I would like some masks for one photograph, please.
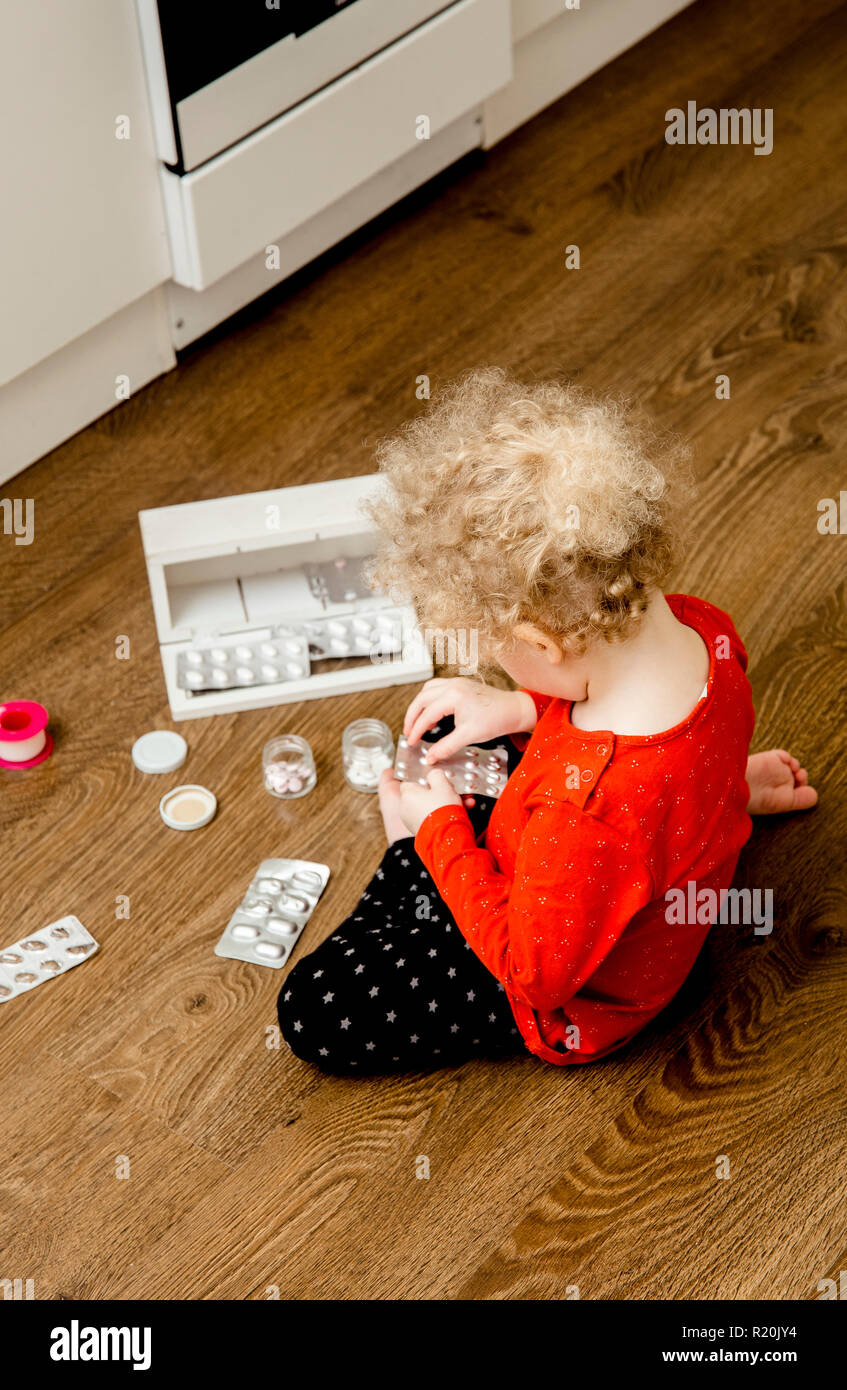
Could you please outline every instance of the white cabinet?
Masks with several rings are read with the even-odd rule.
[[[29,4],[0,4],[0,181],[3,211],[0,238],[0,483],[7,479],[115,405],[125,379],[131,394],[175,364],[164,287],[172,271],[134,0],[42,0]]]
[[[188,4],[187,0],[9,0],[0,7],[0,166],[4,216],[0,223],[0,482],[115,405],[125,377],[132,393],[175,364],[175,353],[477,146],[489,147],[679,10],[691,0],[571,0],[289,0]],[[278,260],[269,264],[264,250],[278,247]]]
[[[134,0],[41,0],[31,3],[0,4],[0,174],[3,214],[0,224],[0,384],[9,382],[169,279],[171,268]]]
[[[182,175],[162,170],[176,282],[201,291],[271,243],[279,243],[295,229],[394,162],[426,145],[420,122],[425,119],[427,136],[439,133],[510,80],[511,72],[510,0],[461,0],[255,133],[193,171]]]
[[[276,5],[224,6],[225,24],[220,8],[206,8],[201,19],[183,0],[137,0],[162,160],[182,173],[191,171],[354,68],[444,9],[452,0],[332,0],[282,0]]]
[[[485,147],[489,148],[688,5],[693,0],[569,0],[513,0],[514,77],[484,104]]]

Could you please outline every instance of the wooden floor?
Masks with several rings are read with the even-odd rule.
[[[44,701],[58,738],[54,757],[34,772],[2,774],[0,912],[6,942],[74,912],[102,943],[91,963],[0,1009],[0,1277],[35,1279],[35,1297],[261,1299],[275,1285],[283,1298],[562,1299],[576,1285],[582,1299],[816,1298],[820,1280],[847,1266],[843,1197],[847,727],[847,537],[817,533],[817,502],[847,488],[847,126],[847,9],[828,0],[702,0],[491,152],[474,159],[194,351],[174,370],[7,486],[8,494],[36,499],[36,542],[27,549],[0,537],[3,694]],[[572,374],[591,388],[626,390],[694,443],[701,487],[695,538],[678,585],[728,608],[748,644],[758,721],[754,747],[789,746],[808,764],[822,801],[811,815],[758,824],[741,862],[742,881],[773,890],[778,924],[768,939],[729,926],[715,931],[682,996],[625,1054],[590,1067],[558,1070],[527,1057],[387,1080],[327,1078],[267,1041],[280,974],[214,957],[214,943],[260,858],[281,853],[328,860],[334,877],[295,958],[314,946],[351,908],[382,853],[376,803],[345,788],[338,765],[341,728],[353,717],[377,713],[398,727],[410,688],[189,722],[186,777],[216,790],[220,813],[205,831],[179,838],[158,820],[159,781],[135,772],[128,753],[136,735],[169,722],[136,517],[138,509],[373,470],[371,443],[416,410],[415,377],[439,379],[487,362],[529,375]],[[775,148],[768,158],[743,147],[667,147],[663,112],[692,98],[701,106],[773,107]],[[267,736],[297,729],[317,751],[320,785],[310,798],[284,807],[260,789],[259,752]],[[564,247],[579,244],[582,269],[565,269]],[[715,399],[715,376],[730,375],[731,400]],[[114,659],[118,636],[130,636],[132,660]],[[117,897],[129,895],[131,919],[116,919]],[[430,1179],[416,1179],[417,1156],[429,1157]],[[720,1155],[729,1158],[730,1178],[715,1178]]]

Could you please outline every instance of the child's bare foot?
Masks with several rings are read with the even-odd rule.
[[[756,815],[791,812],[809,809],[818,802],[818,792],[808,784],[808,774],[797,759],[783,749],[774,749],[749,756],[746,773],[750,794],[748,809],[749,814]]]
[[[391,768],[383,770],[378,785],[378,799],[389,847],[400,839],[409,837],[410,833],[400,817],[399,811],[400,781],[395,778]]]

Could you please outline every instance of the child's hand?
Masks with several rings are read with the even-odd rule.
[[[436,769],[428,774],[428,788],[413,782],[402,782],[399,800],[399,816],[411,835],[416,835],[424,819],[433,811],[443,806],[463,805],[461,797],[456,794],[444,773]]]
[[[406,711],[403,732],[409,744],[414,744],[447,714],[453,715],[455,727],[452,732],[434,743],[428,757],[433,764],[456,752],[467,744],[484,742],[499,736],[533,729],[537,718],[534,702],[523,692],[501,690],[467,678],[435,678],[426,682]]]

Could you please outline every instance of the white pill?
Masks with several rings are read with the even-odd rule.
[[[357,773],[354,769],[350,769],[348,773],[348,779],[354,787],[370,790],[376,788],[378,780],[369,770],[364,773]]]
[[[255,947],[256,953],[265,957],[278,959],[283,955],[284,951],[283,947],[273,942],[261,941]]]
[[[292,793],[296,793],[302,791],[304,785],[303,780],[299,777],[291,777],[289,781],[289,789]]]
[[[265,925],[267,931],[279,935],[290,936],[296,933],[299,929],[296,924],[284,918],[275,916],[269,918]]]
[[[313,888],[319,888],[321,884],[321,878],[319,874],[310,870],[302,870],[295,873],[291,879],[291,883],[296,887],[308,889]]]
[[[210,655],[212,660],[218,664],[226,664],[230,659],[230,653],[227,649],[219,648],[211,649]]]
[[[259,936],[259,932],[257,928],[244,924],[237,924],[232,929],[231,934],[238,939],[254,939]]]
[[[330,642],[330,649],[340,655],[347,655],[351,650],[351,645],[349,641],[340,637],[333,637]]]
[[[286,894],[281,900],[281,906],[290,911],[301,913],[309,910],[309,904],[307,899],[293,894]]]
[[[331,634],[342,635],[346,634],[347,630],[347,625],[342,619],[330,619],[326,625],[328,630]]]
[[[305,667],[300,663],[290,661],[286,663],[286,671],[289,676],[293,678],[299,678],[305,676],[306,672]]]
[[[194,688],[200,688],[204,683],[204,677],[201,671],[195,670],[187,670],[184,677],[187,686]]]
[[[254,673],[249,667],[243,666],[236,667],[236,676],[238,680],[244,683],[251,683],[254,679]]]
[[[212,679],[215,684],[220,685],[226,685],[229,681],[229,676],[226,671],[218,667],[215,667],[212,672]]]
[[[285,650],[293,655],[299,654],[302,650],[302,644],[299,640],[292,639],[285,642]]]
[[[236,656],[243,661],[251,661],[253,656],[253,651],[251,647],[244,645],[240,645],[236,647]]]
[[[262,655],[269,657],[275,657],[279,653],[277,648],[272,642],[266,642],[261,644],[260,650]]]
[[[361,633],[369,633],[372,627],[372,623],[371,619],[361,615],[353,618],[352,623],[354,630]]]
[[[270,664],[264,664],[261,668],[261,673],[265,681],[277,681],[280,677],[280,671],[277,666]]]
[[[198,666],[203,664],[204,658],[204,654],[197,651],[190,651],[185,654],[185,659],[187,663],[193,666]]]

